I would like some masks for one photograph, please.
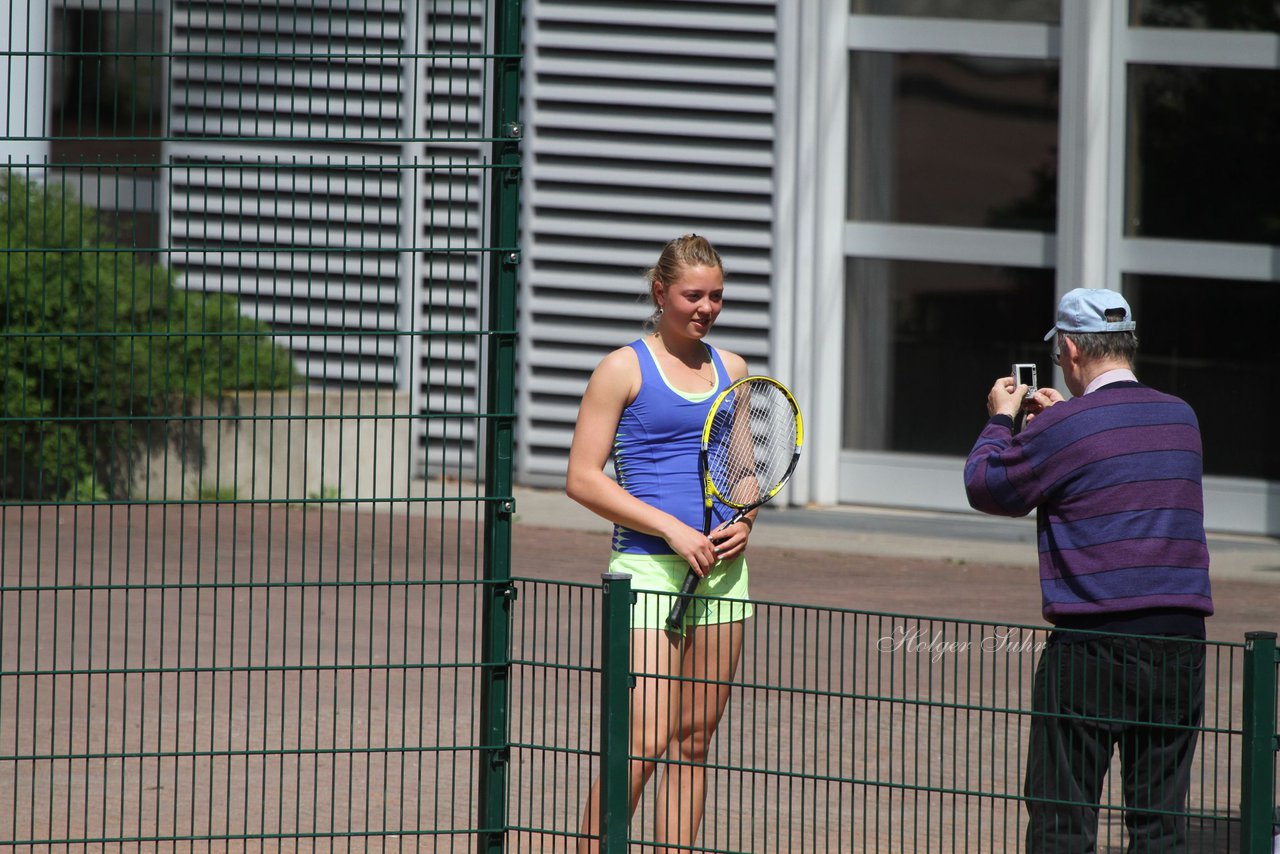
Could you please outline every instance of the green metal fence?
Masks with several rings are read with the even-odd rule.
[[[1046,628],[774,603],[755,603],[729,705],[706,763],[711,770],[704,824],[695,851],[1021,851],[1028,821],[1023,790],[1034,667],[1047,638]],[[658,845],[653,780],[629,823],[626,806],[626,764],[632,757],[626,718],[636,667],[628,661],[631,591],[626,576],[606,576],[602,588],[520,578],[515,606],[512,762],[517,770],[510,796],[511,850],[562,850],[578,838],[587,789],[600,772],[613,785],[605,793],[604,851]],[[1187,809],[1189,852],[1271,852],[1275,794],[1277,661],[1274,634],[1260,633],[1241,643],[1205,642],[1206,698]],[[1118,755],[1099,801],[1099,851],[1127,850]]]
[[[502,847],[506,818],[507,669],[517,226],[521,128],[518,124],[521,4],[516,0],[106,0],[13,0],[0,12],[5,128],[0,130],[0,845],[5,850],[490,850]]]

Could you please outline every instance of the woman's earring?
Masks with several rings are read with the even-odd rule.
[[[660,319],[663,313],[663,307],[658,305],[655,315],[655,319]]]

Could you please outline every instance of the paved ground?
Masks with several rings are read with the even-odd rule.
[[[6,508],[0,524],[0,840],[84,840],[69,850],[97,850],[96,840],[127,838],[150,850],[473,850],[474,836],[454,837],[450,829],[474,827],[480,731],[475,662],[485,660],[475,632],[481,560],[472,519],[366,513],[349,508],[323,512],[278,506],[37,511]],[[1029,522],[923,514],[839,510],[769,512],[757,527],[751,553],[754,598],[854,610],[858,613],[762,606],[749,626],[746,652],[715,761],[729,769],[718,775],[705,842],[727,850],[1004,850],[1017,835],[1022,703],[1034,655],[981,648],[1000,624],[1041,624]],[[519,492],[512,573],[527,578],[513,604],[512,753],[509,815],[516,826],[554,831],[513,835],[514,850],[564,850],[592,774],[598,696],[588,667],[597,663],[596,588],[608,545],[607,526],[553,491]],[[1270,540],[1214,537],[1214,639],[1238,642],[1248,630],[1277,628],[1280,546]],[[1202,749],[1204,811],[1228,816],[1239,762],[1225,735]],[[884,656],[882,639],[939,631],[955,646]],[[1233,650],[1210,667],[1226,691],[1238,689],[1239,658]],[[1205,851],[1229,849],[1219,821],[1204,827]],[[1216,701],[1222,730],[1234,727],[1238,707]]]
[[[763,563],[751,578],[754,597],[854,608],[1040,622],[1034,520],[870,508],[778,509],[766,507],[752,539],[753,550],[778,549],[789,570],[780,574]],[[1216,637],[1226,639],[1242,625],[1265,630],[1280,628],[1280,589],[1267,589],[1280,584],[1280,539],[1210,533],[1209,537],[1215,598],[1219,601]],[[517,490],[517,523],[522,529],[545,528],[606,535],[611,526],[554,490]],[[802,556],[811,570],[789,567]],[[913,576],[928,569],[928,577],[903,578],[909,565]],[[870,578],[859,578],[858,566],[871,569]],[[530,550],[527,559],[536,563],[540,558]]]

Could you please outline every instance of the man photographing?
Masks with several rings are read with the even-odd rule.
[[[989,419],[965,463],[965,484],[971,506],[985,513],[1018,517],[1036,509],[1043,615],[1055,627],[1036,667],[1025,790],[1029,815],[1028,852],[1094,852],[1099,800],[1114,749],[1119,746],[1130,853],[1186,850],[1185,813],[1198,727],[1203,713],[1205,618],[1213,613],[1203,519],[1202,450],[1197,418],[1188,403],[1140,384],[1132,370],[1138,342],[1131,309],[1120,293],[1079,287],[1061,297],[1054,328],[1046,335],[1073,399],[1043,387],[1024,402],[1027,387],[1006,376],[996,380],[986,397]],[[1028,412],[1025,429],[1014,436],[1014,420],[1024,405]]]

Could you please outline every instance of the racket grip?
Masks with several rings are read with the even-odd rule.
[[[690,569],[686,575],[677,598],[666,621],[667,630],[677,631],[681,629],[685,613],[691,601],[690,597],[695,593],[701,578],[694,570]]]

